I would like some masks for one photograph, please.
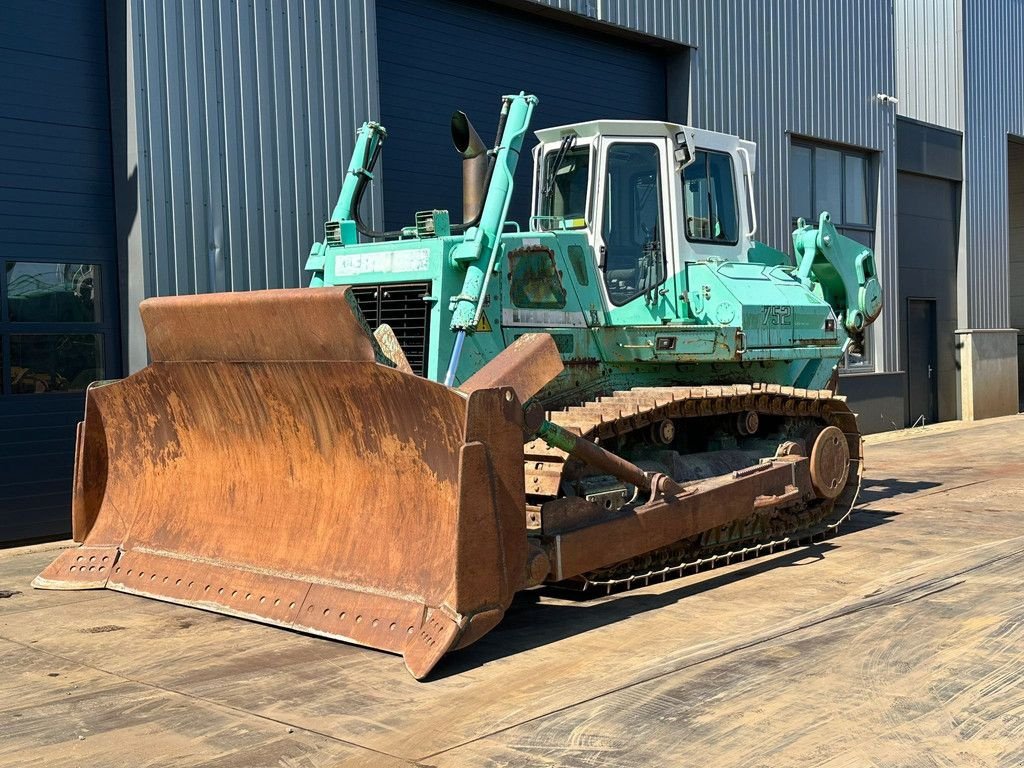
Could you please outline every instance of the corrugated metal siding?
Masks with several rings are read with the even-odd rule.
[[[133,0],[136,23],[136,71],[141,165],[148,178],[142,178],[147,294],[299,284],[301,262],[338,188],[354,124],[377,111],[373,0],[307,2],[202,4],[196,0],[170,10],[154,0]],[[546,6],[696,47],[691,66],[691,123],[755,139],[759,145],[757,192],[762,238],[776,247],[789,248],[788,181],[789,132],[879,150],[878,253],[883,280],[895,296],[895,112],[873,99],[877,92],[895,93],[893,22],[890,0],[765,0],[539,0]],[[896,313],[883,313],[879,369],[897,369]],[[224,272],[223,286],[209,277]],[[835,38],[823,37],[822,30],[836,30]]]
[[[964,93],[963,89],[962,0],[894,0],[896,75],[896,95],[899,99],[899,115],[961,131],[964,127]]]
[[[357,125],[378,112],[373,0],[305,0],[170,4],[154,0],[133,0],[132,11],[145,295],[156,295],[298,286],[306,282],[301,267],[337,196]],[[374,221],[379,213],[379,195],[371,202]]]
[[[688,45],[699,45],[700,17],[709,11],[708,2],[666,2],[662,0],[602,0],[599,4],[598,17],[602,21]],[[759,5],[751,5],[752,12],[758,12]]]
[[[1024,35],[1024,4],[1017,0],[964,0],[965,94],[965,240],[964,257],[967,287],[967,325],[972,328],[1006,328],[1009,324],[1008,253],[1008,133],[1024,137],[1024,80],[1020,76],[1020,50]]]
[[[876,252],[881,278],[888,296],[897,296],[895,188],[895,109],[876,100],[878,92],[895,92],[891,6],[886,0],[850,4],[839,0],[718,0],[712,2],[680,4],[682,22],[693,26],[679,36],[694,41],[698,47],[692,58],[690,123],[738,135],[758,143],[756,198],[760,227],[758,237],[773,246],[789,251],[791,227],[788,206],[789,168],[789,133],[878,151],[878,184]],[[876,334],[876,369],[892,371],[899,368],[898,312],[883,312]],[[822,45],[821,30],[842,30],[837,46]]]
[[[538,4],[545,5],[559,10],[573,12],[590,17],[597,17],[597,8],[599,0],[531,0]]]
[[[896,220],[895,109],[876,100],[876,93],[896,94],[892,2],[883,0],[852,3],[839,0],[599,0],[597,20],[692,46],[689,123],[738,135],[758,143],[756,197],[760,226],[758,237],[773,246],[789,251],[791,228],[788,206],[789,134],[866,148],[878,152],[878,182],[876,254],[883,283],[889,297],[898,295],[896,259]],[[898,312],[883,312],[875,334],[877,370],[899,370]],[[836,30],[835,45],[823,44],[822,30]]]

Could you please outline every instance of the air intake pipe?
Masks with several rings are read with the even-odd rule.
[[[462,219],[465,224],[475,224],[481,210],[486,189],[488,165],[487,148],[465,113],[461,111],[455,111],[451,118],[451,136],[456,150],[463,158],[462,168],[463,188]]]

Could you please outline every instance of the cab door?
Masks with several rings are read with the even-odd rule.
[[[675,300],[676,247],[669,191],[672,179],[670,146],[667,138],[604,137],[601,142],[601,174],[597,192],[597,216],[595,231],[595,245],[606,308],[607,324],[613,326],[642,325],[659,325],[679,318]]]

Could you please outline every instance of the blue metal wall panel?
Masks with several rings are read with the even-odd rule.
[[[964,108],[962,0],[894,0],[895,45],[898,107],[899,115],[961,131],[964,127]]]
[[[959,321],[962,328],[1004,328],[1010,324],[1008,197],[1008,137],[1024,137],[1024,83],[1018,75],[1020,46],[1024,38],[1024,6],[1017,0],[896,0],[895,9],[899,114],[964,132],[964,179],[959,264]]]
[[[453,109],[466,110],[486,143],[492,143],[502,94],[524,91],[537,95],[540,102],[534,114],[534,129],[597,118],[666,119],[666,73],[662,51],[578,28],[555,25],[546,19],[513,9],[447,0],[377,0],[377,28],[381,121],[390,132],[383,151],[384,210],[388,229],[412,224],[415,210],[446,208],[457,218],[461,211],[461,161],[451,147],[449,124]],[[509,214],[525,228],[529,214],[532,161],[528,153],[537,142],[529,136],[516,174],[516,188]]]
[[[0,255],[6,259],[99,263],[106,277],[103,289],[111,314],[105,326],[108,375],[119,375],[117,327],[116,260],[104,0],[38,3],[31,0],[6,0],[0,7]],[[35,395],[4,395],[0,384],[0,542],[67,534],[70,530],[70,498],[75,426],[84,411],[81,393],[50,393]],[[0,337],[20,329],[0,316]]]
[[[1009,273],[1008,136],[1024,137],[1024,80],[1020,75],[1019,53],[1024,37],[1024,5],[1018,0],[964,0],[965,132],[964,193],[965,197],[964,244],[961,267],[966,277],[966,313],[961,312],[961,323],[970,328],[1007,328],[1010,322]]]

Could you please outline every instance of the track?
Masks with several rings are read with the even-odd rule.
[[[637,388],[548,414],[549,420],[624,455],[650,448],[650,433],[666,420],[672,421],[677,435],[725,428],[756,412],[758,422],[766,427],[760,441],[775,439],[776,446],[792,440],[798,442],[827,425],[838,427],[847,439],[850,454],[848,480],[839,498],[808,503],[799,502],[766,515],[754,514],[723,529],[707,531],[667,547],[584,575],[561,585],[577,589],[626,589],[740,558],[747,559],[829,533],[848,517],[856,501],[861,479],[862,445],[855,417],[842,398],[827,390],[808,390],[778,385],[757,384],[708,387]],[[529,517],[538,529],[543,518],[545,504],[565,493],[569,481],[579,470],[565,453],[536,439],[525,446],[525,474]],[[756,434],[737,437],[740,444],[756,439]]]

